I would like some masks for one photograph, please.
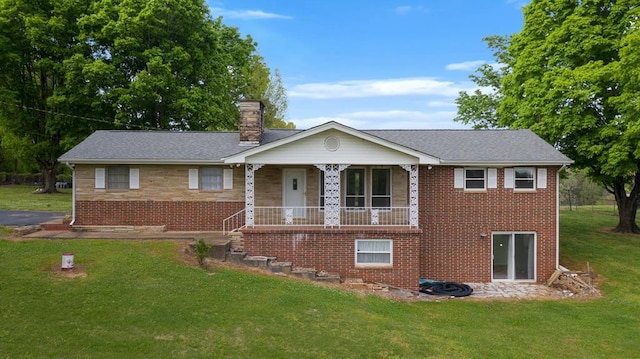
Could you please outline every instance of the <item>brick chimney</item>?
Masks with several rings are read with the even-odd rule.
[[[264,118],[263,114],[264,108],[262,101],[256,100],[241,100],[239,104],[240,120],[239,130],[240,136],[240,145],[255,145],[261,142],[264,129]]]

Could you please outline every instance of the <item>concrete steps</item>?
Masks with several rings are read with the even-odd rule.
[[[166,226],[140,226],[118,225],[113,226],[105,225],[76,225],[72,227],[72,231],[87,232],[103,232],[110,233],[108,232],[119,233],[159,233],[166,232]]]
[[[315,281],[334,284],[340,284],[341,280],[340,276],[336,274],[331,274],[325,271],[318,272],[315,268],[310,268],[294,267],[292,262],[286,261],[278,261],[276,257],[260,256],[255,256],[242,252],[228,251],[224,260],[227,262],[266,270],[278,275],[290,276],[307,280]]]

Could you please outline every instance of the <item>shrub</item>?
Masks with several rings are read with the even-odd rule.
[[[208,254],[210,247],[209,245],[205,243],[203,239],[199,239],[196,243],[195,248],[195,252],[198,262],[201,266],[204,264],[204,260],[208,255]]]

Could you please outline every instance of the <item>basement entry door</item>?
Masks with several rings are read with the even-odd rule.
[[[535,233],[494,233],[492,241],[493,251],[493,266],[492,270],[493,274],[493,280],[535,280]]]
[[[292,211],[293,218],[306,218],[306,212],[305,210],[306,202],[305,198],[306,194],[306,169],[296,169],[292,168],[283,170],[283,211],[282,215],[286,220],[287,214],[287,210]]]

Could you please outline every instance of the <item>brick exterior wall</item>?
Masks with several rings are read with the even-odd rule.
[[[454,188],[454,167],[435,167],[430,170],[425,166],[421,166],[419,184],[420,230],[394,228],[334,229],[330,230],[310,228],[245,229],[245,250],[251,254],[273,256],[281,260],[291,261],[298,266],[310,267],[340,274],[342,278],[361,278],[368,282],[381,282],[407,288],[417,288],[418,278],[466,282],[492,282],[492,232],[536,232],[536,281],[543,282],[555,271],[556,255],[556,177],[558,168],[547,168],[547,188],[528,192],[519,192],[504,188],[504,169],[498,169],[497,188],[473,192]],[[355,239],[393,239],[393,268],[375,269],[356,268],[354,255]],[[480,233],[487,234],[486,238],[481,238]]]
[[[141,226],[166,226],[167,231],[222,231],[222,224],[224,219],[244,208],[244,202],[222,202],[168,201],[76,201],[76,221],[73,225],[118,225]]]
[[[84,165],[76,165],[76,181],[74,190],[76,194],[76,220],[74,225],[97,225],[164,226],[171,231],[222,231],[222,220],[244,208],[244,188],[245,182],[244,167],[233,167],[233,189],[211,191],[207,190],[189,189],[189,169],[199,166],[171,165],[133,165],[129,167],[139,169],[139,189],[120,190],[100,189],[95,188],[95,168],[106,166]]]
[[[536,232],[536,281],[544,281],[554,272],[556,260],[556,176],[558,168],[548,168],[546,189],[538,189],[533,192],[516,192],[512,189],[504,189],[504,171],[499,167],[497,188],[479,192],[466,192],[462,189],[454,189],[454,167],[435,167],[430,170],[421,166],[419,183],[420,203],[420,227],[424,232],[425,245],[421,260],[422,264],[421,275],[426,278],[439,280],[477,282],[490,282],[492,278],[492,232]],[[487,238],[480,238],[480,233],[487,233]]]
[[[291,228],[257,228],[244,230],[244,246],[249,254],[274,256],[283,261],[292,261],[296,265],[340,274],[344,278],[360,278],[369,282],[381,282],[409,288],[417,288],[418,278],[468,282],[490,282],[492,278],[492,232],[536,232],[536,281],[544,281],[555,271],[556,255],[556,182],[558,167],[547,167],[547,188],[528,192],[519,192],[504,188],[504,169],[498,168],[497,188],[474,192],[454,188],[454,167],[434,166],[431,170],[422,165],[419,170],[419,229],[372,227],[325,229],[321,227]],[[188,169],[193,166],[131,166],[140,170],[140,190],[112,191],[94,188],[95,166],[77,166],[76,168],[76,225],[123,225],[144,226],[165,225],[167,230],[202,231],[220,231],[224,219],[244,208],[244,168],[234,168],[234,189],[221,191],[188,190]],[[393,268],[355,268],[355,239],[393,239]],[[282,199],[281,168],[274,166],[266,166],[256,172],[256,205],[280,205]],[[396,181],[407,182],[407,177],[398,166],[394,171],[394,205],[407,204],[407,186]],[[307,172],[308,205],[317,205],[318,171],[309,165]],[[487,233],[487,238],[481,238],[480,233]]]
[[[257,255],[273,256],[283,261],[292,261],[296,266],[305,267],[312,267],[319,271],[324,270],[330,273],[337,273],[343,278],[360,278],[369,283],[381,282],[407,288],[417,289],[420,270],[419,255],[420,251],[422,234],[421,230],[405,228],[368,228],[330,229],[308,227],[306,228],[281,228],[275,229],[261,228],[247,229],[243,230],[244,246],[246,252]],[[355,264],[355,239],[391,239],[393,244],[393,268],[358,268]]]

